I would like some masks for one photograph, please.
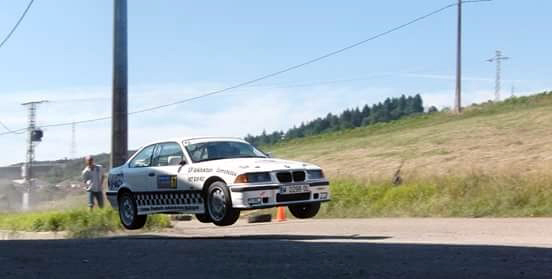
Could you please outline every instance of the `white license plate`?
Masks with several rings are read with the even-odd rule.
[[[288,194],[301,193],[310,192],[310,186],[308,185],[288,185],[284,186],[281,186],[280,189],[280,193],[283,194]]]

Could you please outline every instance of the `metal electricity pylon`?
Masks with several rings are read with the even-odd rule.
[[[494,56],[493,58],[486,60],[489,62],[496,62],[496,70],[495,91],[495,101],[499,102],[501,98],[500,94],[501,88],[501,61],[510,59],[509,57],[503,56],[501,51],[500,50],[496,50],[495,58]]]
[[[23,210],[29,210],[29,204],[30,192],[32,188],[32,165],[34,158],[34,153],[35,151],[34,146],[35,142],[41,141],[43,134],[42,130],[36,128],[36,113],[38,105],[47,102],[43,100],[41,101],[35,101],[23,103],[22,105],[28,107],[28,136],[26,158],[26,162],[23,168],[23,174],[26,186],[23,195],[22,206]]]

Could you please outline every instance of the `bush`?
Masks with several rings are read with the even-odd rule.
[[[118,212],[110,208],[105,209],[97,209],[90,211],[87,209],[77,209],[61,212],[42,212],[22,213],[0,214],[0,228],[5,229],[27,231],[67,231],[71,237],[94,237],[104,235],[111,232],[119,231],[123,229],[120,223]],[[149,230],[155,230],[170,227],[170,221],[168,215],[150,215],[144,229]]]
[[[319,217],[347,217],[351,218],[374,217],[511,217],[552,216],[552,176],[546,175],[517,176],[517,175],[492,176],[481,174],[473,174],[465,177],[437,177],[418,179],[406,179],[401,186],[396,186],[387,181],[370,181],[338,180],[332,181],[331,192],[333,201],[323,204]]]

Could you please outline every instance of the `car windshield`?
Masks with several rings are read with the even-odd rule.
[[[235,141],[216,141],[212,142],[204,142],[189,144],[185,146],[193,162],[199,162],[222,159],[237,158],[266,158],[266,155],[248,143]]]

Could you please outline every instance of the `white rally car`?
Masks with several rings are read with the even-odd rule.
[[[220,226],[232,225],[236,222],[242,210],[287,206],[292,214],[297,218],[310,218],[318,214],[321,202],[330,201],[329,183],[321,169],[317,166],[306,163],[274,159],[254,147],[244,140],[232,138],[186,138],[177,140],[161,141],[143,146],[123,165],[113,169],[109,172],[107,197],[113,207],[118,208],[121,221],[126,229],[138,229],[144,226],[148,214],[159,213],[193,213],[200,222],[211,222]]]

